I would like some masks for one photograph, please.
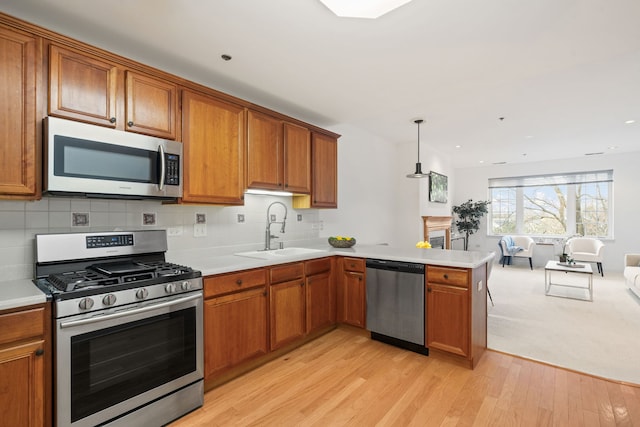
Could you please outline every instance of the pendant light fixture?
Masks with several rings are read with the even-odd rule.
[[[420,160],[420,124],[424,121],[421,119],[417,119],[413,121],[418,125],[418,161],[415,165],[415,173],[406,175],[409,178],[425,178],[429,176],[429,174],[425,174],[422,172]]]

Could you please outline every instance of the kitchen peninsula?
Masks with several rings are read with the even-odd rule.
[[[346,249],[331,248],[325,243],[316,243],[281,256],[272,251],[272,255],[249,252],[254,257],[235,255],[208,255],[204,250],[190,255],[189,264],[202,271],[204,279],[205,311],[205,388],[210,389],[318,337],[343,323],[366,329],[365,260],[369,258],[425,264],[425,345],[433,357],[440,357],[471,368],[475,367],[486,349],[487,338],[487,280],[494,254],[483,252],[389,247],[384,245],[361,245]]]

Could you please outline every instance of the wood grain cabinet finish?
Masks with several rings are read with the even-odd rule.
[[[60,117],[128,131],[136,132],[168,139],[176,139],[177,93],[177,84],[128,70],[116,64],[103,59],[51,44],[49,55],[49,114]]]
[[[308,194],[311,189],[311,146],[310,131],[304,127],[285,122],[281,119],[256,111],[248,110],[247,119],[247,188],[285,191]]]
[[[427,302],[426,313],[426,346],[430,349],[437,349],[460,357],[467,361],[472,368],[486,348],[486,265],[472,269],[432,266],[428,264],[426,276],[426,298]]]
[[[337,208],[337,139],[333,137],[319,133],[312,132],[311,155],[311,195],[294,195],[292,202],[292,206],[296,209],[313,208]]]
[[[52,422],[51,411],[51,379],[50,310],[47,305],[18,311],[0,313],[0,412],[2,416],[0,424],[10,426],[50,426]]]
[[[182,122],[184,167],[183,202],[240,205],[244,204],[245,176],[245,109],[241,106],[198,92],[182,90]]]
[[[39,82],[41,49],[41,39],[30,34],[8,28],[0,25],[0,194],[0,198],[33,199],[39,197],[41,169],[39,164],[41,139],[40,125],[36,121],[37,98],[41,89]]]
[[[337,293],[338,299],[338,322],[345,323],[362,328],[366,328],[366,299],[365,260],[357,258],[344,257],[338,260],[340,266],[338,269],[340,276],[340,280]]]
[[[300,262],[270,268],[270,347],[272,351],[277,349],[304,337],[306,333],[305,318],[306,313],[305,308],[306,301],[305,294],[304,263]]]
[[[307,334],[330,326],[336,324],[336,291],[335,284],[332,273],[332,261],[330,257],[305,262],[306,304],[306,330]]]
[[[256,269],[204,278],[205,301],[204,305],[205,381],[210,381],[220,374],[243,363],[265,355],[268,351],[267,308],[266,269]]]

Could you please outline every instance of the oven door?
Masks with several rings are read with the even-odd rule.
[[[121,307],[90,314],[85,317],[77,316],[56,320],[56,418],[58,426],[93,426],[113,419],[172,393],[181,388],[202,380],[203,376],[202,318],[203,314],[202,292],[198,292],[149,302],[125,310]]]

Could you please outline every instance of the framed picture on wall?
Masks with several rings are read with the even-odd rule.
[[[429,174],[429,202],[447,203],[448,181],[447,176],[431,171]]]

